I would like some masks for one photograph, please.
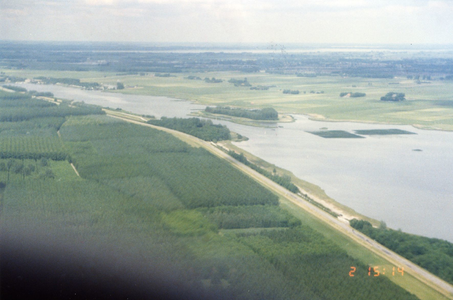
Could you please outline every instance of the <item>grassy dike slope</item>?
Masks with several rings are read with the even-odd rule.
[[[399,257],[395,260],[395,256],[391,257],[381,250],[379,251],[369,245],[370,242],[365,242],[360,234],[353,233],[349,226],[347,230],[339,222],[335,222],[331,216],[306,203],[302,199],[298,199],[292,194],[268,179],[235,160],[209,143],[180,132],[164,128],[154,127],[170,133],[194,146],[203,147],[219,157],[228,161],[236,167],[279,195],[281,206],[303,221],[303,222],[333,241],[350,255],[367,265],[390,269],[394,266],[405,265],[410,265],[414,268],[417,268],[403,258]],[[420,275],[415,272],[408,271],[404,277],[392,276],[391,273],[387,273],[387,277],[392,281],[414,294],[421,299],[453,299],[453,294],[448,290],[452,288],[446,283],[447,289],[441,287]],[[140,124],[139,122],[129,119],[128,121]],[[141,123],[142,126],[153,126],[151,125]],[[389,253],[388,249],[384,250]]]

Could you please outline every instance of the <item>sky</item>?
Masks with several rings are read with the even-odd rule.
[[[137,42],[212,43],[312,43],[375,44],[453,44],[453,0],[245,0],[241,1],[237,0],[0,0],[0,40],[49,41],[114,41]]]

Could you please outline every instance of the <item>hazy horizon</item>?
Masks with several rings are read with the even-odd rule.
[[[0,40],[15,41],[135,42],[146,43],[225,43],[242,44],[246,43],[291,44],[396,45],[446,45],[453,44],[453,17],[453,2],[446,0],[407,0],[399,1],[379,0],[375,1],[357,0],[336,1],[332,0],[303,1],[283,0],[247,1],[229,0],[93,0],[1,0],[0,5]]]

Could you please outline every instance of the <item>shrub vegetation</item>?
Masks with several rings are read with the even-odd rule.
[[[202,120],[198,118],[169,118],[163,117],[159,120],[149,120],[148,123],[154,125],[160,126],[172,129],[186,133],[207,141],[214,141],[227,140],[231,139],[230,131],[226,126],[220,125],[216,125],[210,120]]]
[[[366,93],[354,92],[355,93],[351,92],[342,92],[341,94],[340,92],[340,97],[344,97],[348,95],[353,98],[356,97],[365,97],[366,95]]]
[[[388,229],[382,226],[379,228],[375,228],[367,221],[354,219],[350,221],[351,227],[355,228],[388,248],[431,272],[448,282],[453,284],[453,244],[447,241],[434,238],[430,238],[409,234],[399,231]]]
[[[401,101],[405,100],[405,95],[406,94],[402,93],[389,92],[384,96],[379,99],[382,101],[395,101],[393,102]]]
[[[209,107],[209,106],[205,108],[205,111],[210,113],[228,115],[232,116],[245,118],[257,120],[278,120],[278,113],[275,109],[271,108],[267,108],[251,110],[244,109],[240,108],[222,107],[223,106]]]

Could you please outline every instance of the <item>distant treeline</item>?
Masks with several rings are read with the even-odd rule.
[[[340,92],[340,97],[343,97],[349,95],[349,97],[365,97],[366,95],[366,93],[354,92],[356,93],[350,92],[342,92],[341,94]]]
[[[3,85],[3,87],[9,90],[15,91],[18,92],[27,92],[27,89],[20,87],[8,85]]]
[[[296,73],[296,76],[299,77],[317,77],[317,74],[313,73]]]
[[[383,74],[375,73],[377,74],[369,73],[362,74],[358,73],[349,73],[348,76],[355,77],[369,78],[384,79],[393,79],[394,77],[394,75],[392,74]]]
[[[53,93],[49,92],[39,92],[32,90],[27,93],[33,96],[39,97],[39,96],[52,98],[54,97]],[[3,85],[4,88],[14,91],[18,92],[22,92],[26,93],[27,91],[27,89],[26,88],[8,85]],[[18,97],[16,93],[14,97]]]
[[[250,90],[269,90],[270,87],[275,87],[275,85],[269,86],[257,85],[259,86],[250,87]]]
[[[403,53],[394,58],[377,58],[372,51],[368,53],[347,52],[334,54],[328,53],[293,53],[289,55],[275,55],[275,53],[227,53],[223,52],[187,53],[177,53],[171,51],[180,47],[161,47],[124,44],[104,44],[88,45],[81,43],[76,43],[68,45],[59,45],[49,42],[43,43],[39,45],[20,42],[1,42],[0,58],[5,69],[65,70],[76,71],[93,71],[121,73],[129,74],[136,73],[194,73],[228,71],[234,71],[246,73],[262,71],[277,74],[296,74],[296,76],[311,77],[317,75],[346,76],[372,78],[392,78],[396,76],[402,76],[422,74],[429,76],[451,76],[453,72],[453,60],[449,57],[443,57],[424,55],[414,56]],[[23,81],[23,78],[8,76],[11,81]],[[130,51],[126,56],[122,50],[144,50],[144,52],[138,51]],[[163,52],[155,52],[146,50],[167,50]],[[0,76],[0,80],[6,80],[7,75]]]
[[[192,75],[185,77],[185,79],[192,80],[202,80],[200,77]]]
[[[239,108],[224,107],[220,106],[214,107],[205,107],[205,111],[210,113],[227,115],[232,116],[245,118],[257,120],[278,120],[278,113],[275,109],[271,108],[265,108],[258,110],[250,110]]]
[[[296,193],[300,192],[298,188],[291,182],[291,178],[288,176],[280,176],[272,173],[254,164],[247,160],[247,158],[241,153],[242,154],[237,154],[236,152],[229,150],[228,154],[237,160],[248,166],[254,170],[270,179],[285,188],[294,193]]]
[[[206,83],[221,83],[224,81],[221,79],[216,79],[215,77],[209,78],[206,77],[204,80]]]
[[[386,247],[436,275],[453,285],[453,244],[447,241],[434,238],[430,238],[404,233],[404,232],[387,229],[383,222],[379,228],[375,228],[367,221],[354,219],[350,221],[351,227],[355,228]]]
[[[54,84],[59,83],[63,84],[72,85],[83,87],[88,89],[93,88],[91,89],[99,88],[100,84],[96,82],[80,82],[80,79],[72,78],[56,78],[40,76],[39,77],[35,77],[34,79],[39,80],[45,84]]]
[[[405,95],[406,94],[402,93],[389,92],[384,96],[379,99],[382,101],[401,101],[405,100]]]
[[[237,87],[242,86],[248,87],[252,85],[248,82],[247,78],[242,79],[244,80],[232,78],[227,82],[232,83]]]
[[[54,94],[50,92],[43,92],[29,91],[29,94],[37,97],[44,97],[53,98],[54,96]]]
[[[0,93],[0,122],[15,122],[29,120],[35,118],[58,117],[63,117],[71,115],[105,114],[100,107],[85,105],[81,103],[71,106],[67,103],[63,103],[59,105],[47,101],[36,99],[32,99],[30,95],[24,94]]]
[[[155,73],[155,76],[158,77],[176,77],[175,75],[171,75],[170,73]]]
[[[430,75],[408,75],[407,78],[408,79],[421,80],[419,79],[426,80],[430,80],[432,79]]]
[[[283,93],[286,94],[298,94],[300,93],[299,90],[292,90],[287,89],[283,90]]]
[[[58,117],[63,117],[73,115],[103,114],[105,114],[100,107],[87,107],[83,106],[79,107],[71,107],[68,105],[62,104],[57,106],[58,105],[50,106],[51,105],[35,106],[31,111],[30,108],[32,106],[24,107],[17,107],[11,108],[7,110],[3,108],[0,112],[0,122],[15,122],[29,120],[35,118]]]
[[[231,139],[230,131],[226,126],[213,124],[211,120],[202,120],[198,118],[169,118],[163,117],[159,120],[149,120],[147,123],[158,126],[160,126],[180,131],[194,136],[207,141],[214,141],[227,140]]]
[[[4,77],[0,77],[0,82],[4,82],[8,81],[13,83],[18,82],[23,82],[27,79],[26,78],[13,76],[8,76],[4,75]]]
[[[74,115],[105,114],[101,108],[80,103],[76,103],[71,106],[66,102],[59,105],[51,102],[33,98],[28,94],[24,94],[0,92],[0,137],[0,158],[7,159],[35,159],[46,158],[54,160],[62,160],[69,159],[57,135],[57,132],[65,121],[66,117]],[[33,133],[39,133],[40,136],[33,136]],[[46,95],[46,93],[36,93]]]

